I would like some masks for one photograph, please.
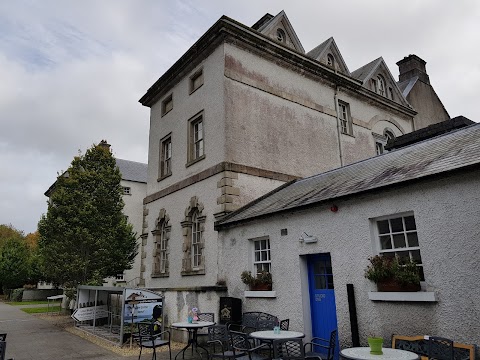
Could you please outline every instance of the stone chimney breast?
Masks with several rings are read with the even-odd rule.
[[[421,81],[425,83],[430,84],[429,77],[426,71],[426,62],[422,59],[416,55],[412,54],[395,63],[399,66],[399,81],[402,82],[406,80],[410,80],[412,78],[417,76]]]

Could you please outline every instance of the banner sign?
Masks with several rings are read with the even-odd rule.
[[[105,305],[100,305],[102,306],[79,308],[75,310],[71,317],[75,320],[78,321],[83,321],[96,319],[108,317],[108,313],[107,306]]]

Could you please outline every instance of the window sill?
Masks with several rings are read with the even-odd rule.
[[[368,296],[370,300],[375,301],[388,301],[411,302],[437,302],[436,296],[435,292],[417,291],[419,292],[368,292]]]
[[[152,273],[151,276],[153,278],[164,278],[169,277],[169,273]]]
[[[159,182],[164,179],[172,175],[171,171],[170,173],[165,174],[161,176],[158,178],[157,177],[157,182]]]
[[[200,157],[195,159],[188,162],[187,163],[185,166],[186,168],[204,159],[205,158],[205,154],[201,156]]]
[[[276,291],[245,291],[243,295],[247,298],[276,298]]]

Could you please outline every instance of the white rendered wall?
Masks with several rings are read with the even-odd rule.
[[[225,155],[224,111],[223,90],[223,46],[219,46],[213,53],[179,82],[161,99],[151,108],[149,140],[148,175],[148,184],[147,193],[151,194],[177,182],[200,171],[224,161]],[[204,159],[186,168],[187,160],[188,128],[188,120],[203,110],[204,140],[205,159]],[[159,168],[160,140],[171,133],[172,143],[172,175],[158,182]],[[203,69],[204,84],[193,93],[189,95],[189,77],[201,68]],[[173,93],[173,109],[165,115],[161,116],[162,101],[166,98]]]
[[[225,99],[227,146],[227,161],[298,176],[309,176],[340,166],[335,99],[335,87],[325,81],[315,80],[230,44],[225,44]],[[381,120],[398,135],[412,131],[412,118],[367,99],[365,96],[355,95],[340,88],[337,92],[338,99],[348,103],[353,121],[353,136],[340,134],[344,164],[350,163],[375,155],[375,147],[371,129]]]
[[[480,171],[473,173],[454,176],[437,181],[433,180],[410,186],[358,197],[352,200],[337,202],[338,213],[331,212],[328,204],[300,212],[291,213],[249,223],[219,232],[220,269],[218,273],[226,278],[230,296],[243,298],[245,311],[265,311],[282,317],[289,317],[292,330],[299,330],[311,334],[309,315],[304,313],[302,299],[308,299],[308,289],[300,284],[307,278],[302,272],[304,260],[301,255],[319,253],[330,253],[332,259],[339,333],[341,347],[351,345],[351,338],[346,286],[349,282],[354,285],[361,344],[366,345],[366,336],[373,334],[384,337],[388,345],[391,333],[407,335],[434,335],[447,337],[459,342],[477,343],[480,332],[480,307],[477,301],[480,297],[478,282],[480,250],[478,243],[480,228],[480,214],[478,210],[480,202]],[[372,235],[373,218],[413,211],[415,217],[426,281],[427,290],[435,292],[438,301],[433,303],[422,303],[374,302],[368,299],[368,291],[375,291],[375,285],[363,277],[368,257],[374,255]],[[248,239],[256,238],[269,235],[271,247],[273,280],[276,299],[245,299],[243,294],[246,287],[240,280],[240,275],[248,263]],[[318,242],[313,244],[300,243],[299,238],[303,231],[318,238]],[[288,229],[288,236],[280,236],[280,229]]]

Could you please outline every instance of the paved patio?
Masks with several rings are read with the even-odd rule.
[[[121,356],[106,349],[68,332],[52,323],[21,311],[18,307],[9,305],[0,301],[0,333],[7,333],[7,359],[12,357],[16,360],[90,359],[113,360],[129,360],[138,359],[138,356]],[[157,351],[157,359],[162,360],[168,360],[168,352],[161,353]],[[151,354],[142,354],[142,359],[151,359]],[[176,351],[172,350],[172,355],[175,356]]]

